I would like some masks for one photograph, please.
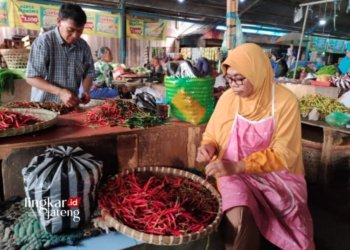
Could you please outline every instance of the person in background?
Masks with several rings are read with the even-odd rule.
[[[276,51],[272,51],[271,54],[271,62],[274,73],[275,78],[282,77],[286,76],[286,75],[288,71],[288,67],[286,62],[282,55],[278,52]]]
[[[83,32],[86,21],[86,14],[79,5],[69,3],[65,3],[60,6],[57,22],[57,27],[40,35],[33,43],[29,57],[26,73],[26,80],[32,87],[31,100],[42,102],[47,101],[64,103],[68,107],[74,107],[78,105],[80,101],[84,103],[90,102],[90,90],[94,76],[94,66],[91,51],[88,45],[84,40],[80,38]],[[80,100],[79,99],[79,88],[82,84],[82,91]]]
[[[201,75],[202,76],[209,76],[211,73],[211,69],[210,64],[208,59],[204,57],[199,57],[195,65],[195,67],[199,72]]]
[[[106,47],[102,47],[96,51],[96,56],[98,60],[94,63],[95,71],[95,78],[93,82],[93,85],[90,91],[90,96],[95,99],[108,98],[114,98],[118,96],[118,90],[114,87],[113,82],[113,66],[110,64],[113,60],[113,56],[110,48]]]
[[[222,199],[222,207],[224,212],[223,231],[226,249],[259,249],[260,235],[281,249],[314,249],[313,236],[313,224],[307,204],[307,189],[304,174],[301,141],[301,124],[297,98],[289,90],[282,86],[273,84],[274,75],[267,56],[257,44],[246,43],[230,51],[222,66],[225,77],[230,87],[220,98],[203,134],[201,145],[198,149],[196,161],[206,164],[205,171],[207,176],[216,176]]]
[[[163,66],[161,63],[160,59],[156,57],[153,57],[151,60],[150,65],[151,73],[150,80],[152,81],[163,82],[164,75],[164,71]]]
[[[181,61],[184,60],[183,55],[180,53],[175,53],[174,57],[172,61],[175,62]]]
[[[346,49],[345,56],[340,62],[338,67],[339,73],[344,75],[346,74],[350,74],[350,41],[347,45]]]

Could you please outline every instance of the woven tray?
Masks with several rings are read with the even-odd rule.
[[[139,231],[127,226],[117,219],[110,216],[106,210],[102,210],[102,214],[106,214],[104,220],[107,224],[112,226],[118,231],[134,239],[156,245],[178,245],[183,244],[209,236],[212,232],[216,231],[222,218],[222,204],[221,197],[217,190],[207,181],[200,177],[187,171],[169,167],[151,166],[153,167],[141,167],[133,169],[128,169],[117,175],[113,178],[121,178],[126,175],[133,172],[150,172],[158,174],[171,175],[178,176],[191,179],[191,180],[201,184],[204,188],[208,189],[218,202],[218,210],[215,218],[212,223],[208,225],[205,229],[197,232],[186,234],[178,236],[170,236],[158,235],[150,234]]]
[[[84,109],[90,109],[94,107],[102,105],[104,102],[105,104],[105,100],[93,99],[91,99],[89,103],[85,104],[79,104],[79,108],[86,110]]]
[[[8,68],[17,69],[26,69],[30,50],[26,49],[0,49],[0,52],[4,59],[6,63]]]
[[[21,113],[27,115],[31,115],[35,117],[36,117],[42,121],[32,125],[24,126],[17,128],[13,128],[2,130],[0,130],[0,137],[6,137],[19,135],[33,132],[45,129],[52,126],[56,123],[58,114],[54,112],[48,110],[40,109],[36,109],[14,108],[6,108],[2,110],[6,110]]]

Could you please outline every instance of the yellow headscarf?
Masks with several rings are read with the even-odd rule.
[[[280,85],[274,85],[272,67],[267,56],[261,48],[255,44],[248,43],[241,45],[230,51],[227,58],[224,62],[222,68],[224,73],[226,73],[227,67],[231,66],[250,81],[254,87],[253,94],[247,97],[239,97],[230,89],[223,93],[219,100],[203,134],[202,144],[212,144],[217,148],[219,160],[223,156],[227,147],[233,123],[238,112],[243,116],[248,119],[256,121],[271,115],[272,100],[275,100],[275,110],[274,114],[275,122],[275,128],[272,140],[269,147],[265,150],[256,152],[250,155],[244,159],[246,172],[268,172],[286,168],[292,172],[298,174],[304,174],[301,141],[301,127],[300,116],[297,99],[289,90]],[[273,85],[275,89],[275,98],[272,97],[272,89]]]
[[[250,81],[254,87],[253,94],[248,97],[241,98],[239,107],[240,107],[239,113],[245,117],[252,120],[258,120],[269,115],[271,110],[273,76],[274,74],[269,60],[266,54],[258,45],[251,43],[247,43],[237,47],[233,50],[230,50],[227,59],[223,62],[222,69],[225,75],[228,66],[235,68],[236,70]]]

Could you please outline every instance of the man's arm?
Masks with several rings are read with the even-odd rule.
[[[91,98],[90,99],[90,94],[89,94],[92,84],[93,78],[91,76],[87,76],[87,78],[86,76],[82,83],[83,90],[81,98],[81,101],[85,104],[89,102]]]
[[[41,77],[28,77],[26,80],[28,84],[41,90],[55,95],[59,97],[65,105],[69,107],[73,107],[78,105],[79,101],[76,95],[71,91],[67,89],[58,87],[58,86],[52,84],[46,80]]]
[[[84,78],[82,82],[82,86],[83,90],[81,98],[81,101],[85,104],[89,102],[90,100],[90,95],[89,93],[92,86],[93,80],[95,77],[95,68],[92,56],[90,47],[87,46],[86,48],[86,52],[84,53],[86,57],[86,59],[85,59],[88,65],[88,69],[87,67],[86,72],[84,75]]]

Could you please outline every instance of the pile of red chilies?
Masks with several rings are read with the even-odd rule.
[[[94,108],[87,112],[87,117],[86,121],[89,125],[108,126],[115,126],[124,124],[127,120],[129,118],[136,112],[141,112],[137,105],[128,101],[118,100],[108,100],[103,104]]]
[[[68,107],[61,103],[49,102],[13,102],[6,105],[7,108],[40,108],[56,112],[60,114],[66,114],[71,112],[74,111],[74,108],[72,108]]]
[[[3,130],[11,128],[18,128],[22,126],[31,125],[41,121],[40,120],[30,115],[26,115],[16,112],[8,111],[4,110],[0,110],[0,130]]]
[[[109,214],[131,228],[147,233],[159,235],[166,235],[177,236],[195,232],[202,230],[215,219],[218,209],[218,202],[207,189],[200,184],[186,178],[171,176],[158,176],[142,173],[131,174],[112,179],[100,193],[98,203],[100,208],[108,210]]]

